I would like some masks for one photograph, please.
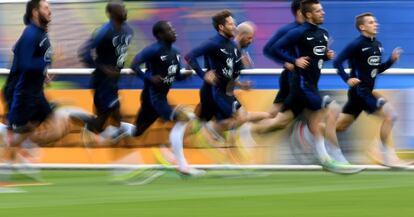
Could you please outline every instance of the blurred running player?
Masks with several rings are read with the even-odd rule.
[[[378,31],[378,23],[375,17],[372,13],[364,13],[356,16],[355,23],[357,29],[361,35],[349,43],[334,61],[334,66],[337,70],[341,78],[349,85],[348,96],[348,100],[344,107],[339,117],[336,127],[337,131],[344,131],[355,121],[362,111],[381,117],[383,119],[380,131],[381,147],[384,151],[383,159],[381,163],[387,166],[394,167],[398,167],[407,163],[400,160],[395,152],[395,148],[390,141],[391,131],[397,118],[397,113],[386,99],[378,95],[373,92],[377,75],[383,72],[392,66],[400,57],[402,51],[399,47],[394,49],[391,56],[387,61],[383,62],[382,57],[383,49],[382,45],[376,38]],[[350,62],[351,73],[347,74],[344,69],[344,61]]]
[[[34,129],[46,120],[52,113],[52,109],[45,97],[43,88],[45,80],[47,76],[47,69],[52,60],[52,50],[48,35],[48,25],[51,20],[51,11],[48,2],[44,0],[32,0],[27,2],[24,18],[25,29],[13,48],[14,57],[12,66],[3,91],[6,105],[8,128],[0,127],[1,135],[7,131],[6,146],[4,153],[4,161],[11,163],[16,160],[17,148],[26,145],[32,146],[34,144],[28,139],[33,133]]]
[[[113,125],[119,129],[111,136],[115,141],[124,135],[127,130],[122,127],[121,122],[120,104],[118,94],[118,82],[120,78],[120,74],[121,70],[124,66],[125,59],[127,55],[128,46],[133,35],[133,31],[126,22],[127,18],[127,11],[123,3],[119,1],[110,1],[106,7],[106,12],[110,20],[99,28],[93,35],[81,48],[79,52],[81,60],[89,67],[95,69],[92,75],[91,85],[94,90],[94,104],[97,117],[87,124],[87,129],[93,132],[98,133],[103,132],[105,125],[110,118],[114,121]],[[93,49],[97,55],[94,60],[92,53]]]
[[[334,52],[328,48],[329,35],[327,31],[319,27],[324,21],[324,17],[325,13],[322,6],[318,0],[305,0],[301,2],[301,11],[305,19],[305,23],[298,27],[293,29],[276,41],[271,50],[278,59],[295,65],[295,72],[298,73],[298,79],[293,79],[291,93],[283,106],[283,111],[295,109],[299,108],[304,110],[310,131],[314,136],[317,156],[323,166],[328,169],[337,168],[336,163],[327,152],[325,146],[323,129],[321,129],[320,124],[325,122],[324,119],[325,113],[324,108],[329,104],[329,100],[325,96],[323,100],[319,94],[318,83],[324,62],[333,58]],[[293,47],[299,52],[296,55],[285,52]]]
[[[288,62],[284,62],[277,58],[271,51],[271,47],[283,36],[288,32],[304,23],[304,18],[301,12],[300,7],[300,2],[303,0],[293,0],[291,3],[291,11],[294,16],[294,20],[293,22],[281,27],[269,40],[265,45],[263,49],[263,52],[265,56],[279,64],[283,64],[284,69],[281,74],[279,78],[279,90],[274,100],[272,108],[270,112],[274,118],[281,110],[283,104],[289,93],[290,82],[293,77],[294,69],[294,65]],[[293,119],[294,115],[291,110],[288,110],[283,112],[280,117],[287,116],[287,118],[282,118],[282,120],[286,119],[289,120]],[[296,55],[295,47],[290,47],[292,48],[286,49],[288,53],[292,55]],[[285,121],[276,120],[275,122],[280,123]]]
[[[237,46],[240,50],[242,57],[242,62],[245,67],[252,67],[253,63],[250,56],[246,50],[253,41],[256,29],[255,25],[249,21],[245,21],[237,26],[237,33],[234,39]],[[212,85],[205,81],[203,81],[203,85],[200,89],[200,103],[196,107],[195,113],[199,119],[205,122],[209,121],[213,118],[216,111],[217,111],[212,95]],[[210,68],[208,56],[205,56],[204,61],[208,72]]]
[[[153,25],[152,32],[157,41],[143,49],[134,59],[131,67],[144,82],[144,88],[141,94],[141,107],[138,113],[135,124],[136,128],[134,136],[140,136],[159,118],[165,121],[189,121],[190,117],[185,112],[182,108],[178,107],[173,108],[168,102],[167,95],[172,85],[175,80],[185,80],[190,74],[181,74],[180,53],[178,49],[172,45],[176,40],[176,32],[169,22],[165,21],[159,21]],[[193,168],[190,168],[184,157],[182,146],[175,146],[173,143],[172,148],[179,164],[178,171],[183,174],[188,175],[194,175],[202,172]],[[147,69],[144,73],[140,67],[144,63]]]
[[[185,58],[189,64],[204,81],[211,85],[211,93],[213,100],[210,101],[211,105],[205,105],[202,97],[201,102],[202,108],[215,108],[214,115],[217,121],[213,126],[219,137],[224,131],[235,128],[245,122],[250,120],[261,119],[261,114],[248,113],[240,104],[234,95],[233,91],[235,86],[245,89],[250,89],[251,85],[251,81],[239,81],[238,79],[240,72],[243,68],[242,55],[240,50],[236,43],[231,39],[235,37],[236,29],[235,22],[230,11],[224,10],[213,16],[212,21],[217,32],[216,36],[208,40],[201,45],[192,50]],[[208,60],[209,71],[204,72],[199,65],[197,58],[203,56]]]
[[[250,45],[253,42],[256,30],[256,27],[254,23],[249,21],[247,21],[240,23],[237,27],[237,33],[234,39],[241,52],[243,65],[245,68],[249,68],[253,67],[253,62],[248,52],[247,53],[247,49]]]
[[[47,67],[51,64],[52,50],[47,32],[49,24],[51,20],[51,11],[48,2],[44,0],[33,0],[26,3],[26,12],[24,16],[25,30],[15,45],[13,51],[14,55],[13,64],[4,89],[4,94],[9,112],[7,116],[9,127],[11,133],[7,143],[12,147],[17,146],[26,139],[35,128],[41,123],[52,113],[52,109],[45,97],[43,88],[45,79],[47,75]]]

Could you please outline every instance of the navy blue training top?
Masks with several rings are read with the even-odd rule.
[[[317,88],[317,85],[320,77],[320,73],[325,60],[328,60],[327,56],[329,36],[328,32],[324,29],[312,24],[305,22],[305,23],[292,30],[287,33],[271,47],[271,51],[277,58],[290,63],[295,64],[297,57],[302,57],[306,56],[309,57],[309,66],[305,69],[296,68],[295,70],[298,72],[305,82]],[[292,48],[293,46],[297,52],[297,56],[288,53],[287,50]]]
[[[26,27],[21,36],[15,45],[13,51],[14,55],[13,62],[6,84],[6,88],[13,89],[13,93],[14,97],[22,98],[43,96],[43,87],[48,65],[52,62],[52,49],[47,32],[43,29],[31,23]]]
[[[96,30],[92,37],[84,44],[80,50],[79,56],[83,62],[87,64],[88,67],[93,68],[97,68],[92,75],[98,80],[113,79],[117,80],[117,78],[109,77],[102,71],[98,69],[102,65],[106,65],[114,67],[119,71],[124,67],[124,63],[127,55],[128,46],[130,42],[133,35],[132,29],[125,23],[122,25],[121,30],[117,31],[113,24],[111,20]],[[96,58],[94,59],[91,52],[94,48],[96,52]]]
[[[135,56],[131,67],[144,82],[145,85],[144,88],[152,87],[162,93],[167,93],[175,79],[180,80],[184,79],[185,76],[182,75],[180,71],[181,70],[180,59],[180,53],[177,48],[169,44],[159,41],[148,46]],[[161,84],[156,85],[151,82],[151,76],[159,75],[162,79]],[[140,65],[145,63],[147,69],[145,73],[141,70]]]
[[[374,38],[371,38],[360,35],[345,47],[345,48],[337,57],[333,62],[334,66],[337,70],[337,72],[346,83],[349,78],[358,78],[361,82],[358,86],[362,87],[366,87],[372,90],[375,85],[375,79],[378,74],[383,72],[393,65],[393,61],[390,59],[382,64],[382,55],[383,49],[381,43]],[[349,75],[345,72],[343,64],[347,59],[352,72]]]
[[[201,68],[197,60],[198,56],[199,57],[203,55],[208,62],[207,64],[210,70],[215,70],[216,75],[218,79],[218,83],[216,85],[218,88],[225,91],[229,83],[240,76],[240,72],[243,68],[243,64],[241,60],[242,56],[239,49],[234,41],[219,34],[211,38],[199,46],[195,48],[189,53],[184,57],[189,64],[202,79],[205,73]]]
[[[265,45],[263,49],[263,52],[266,57],[276,62],[277,63],[284,64],[284,61],[281,60],[276,57],[271,51],[271,47],[283,36],[288,32],[293,29],[301,25],[302,24],[300,24],[296,22],[292,22],[278,29],[279,30],[275,33],[274,34]],[[296,53],[295,47],[290,47],[292,48],[287,48],[286,51],[289,55],[294,56],[298,55]]]

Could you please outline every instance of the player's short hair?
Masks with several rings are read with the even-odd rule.
[[[123,2],[119,0],[110,0],[107,4],[105,10],[107,14],[112,14],[114,7],[119,5],[123,5]]]
[[[370,17],[374,17],[373,13],[369,12],[365,12],[365,13],[360,14],[355,17],[355,26],[358,31],[361,31],[359,27],[361,25],[363,25],[365,21],[365,17],[372,16]]]
[[[162,20],[157,22],[153,25],[152,32],[154,37],[158,40],[159,40],[159,34],[164,32],[162,31],[165,31],[165,26],[169,25],[168,24],[168,21]]]
[[[41,1],[46,1],[44,0],[29,0],[26,5],[26,9],[25,13],[23,17],[23,21],[25,25],[29,25],[32,18],[33,14],[32,13],[33,9],[38,9]]]
[[[212,18],[212,23],[217,32],[218,30],[219,32],[219,25],[224,25],[226,22],[226,18],[232,16],[232,13],[228,10],[224,10],[215,14]]]
[[[301,12],[306,19],[306,13],[311,12],[312,12],[312,7],[314,4],[318,4],[321,2],[318,0],[303,0],[302,2],[301,0],[300,6]]]
[[[296,12],[299,10],[300,10],[301,1],[303,0],[292,0],[291,5],[291,11],[294,16],[296,16]]]

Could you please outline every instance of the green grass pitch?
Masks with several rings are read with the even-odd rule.
[[[0,216],[5,217],[30,216],[48,217],[85,216],[119,216],[123,217],[142,216],[160,217],[173,216],[198,216],[202,217],[231,216],[284,216],[289,217],[315,216],[374,217],[384,216],[401,217],[412,216],[414,212],[413,200],[414,196],[414,172],[405,171],[366,171],[359,174],[346,176],[333,174],[321,171],[283,171],[246,173],[238,171],[209,171],[206,176],[198,178],[182,178],[171,170],[147,185],[132,185],[114,184],[109,181],[111,177],[107,171],[58,171],[42,171],[42,175],[45,180],[54,184],[45,186],[9,187],[1,187],[0,189],[18,190],[22,193],[0,193]],[[17,183],[25,183],[21,179]]]

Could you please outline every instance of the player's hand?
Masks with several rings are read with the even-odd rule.
[[[204,76],[204,80],[208,83],[212,85],[215,85],[217,82],[217,78],[215,74],[215,70],[210,70],[206,72]]]
[[[400,57],[403,51],[400,47],[396,47],[393,51],[392,54],[391,59],[393,62],[397,61]]]
[[[359,79],[355,78],[351,78],[347,80],[347,84],[351,87],[353,87],[357,85],[361,82]]]
[[[56,76],[55,74],[51,74],[47,73],[45,77],[44,83],[47,85],[48,85],[53,81]]]
[[[103,71],[107,76],[112,77],[116,77],[120,75],[120,74],[119,70],[115,67],[110,65],[103,65],[99,66],[99,69]]]
[[[250,81],[246,81],[240,82],[241,81],[237,82],[237,85],[240,89],[245,90],[250,90],[252,87],[252,82]]]
[[[309,66],[310,62],[309,64],[309,57],[301,57],[297,59],[296,58],[295,65],[300,68],[305,69]]]
[[[286,62],[285,61],[284,66],[288,71],[293,72],[294,72],[295,66],[292,64],[288,62]]]
[[[152,75],[150,79],[153,84],[157,85],[161,84],[163,80],[161,76],[159,75],[154,75],[153,77]]]
[[[330,61],[331,60],[335,58],[335,52],[333,50],[329,50],[327,53],[327,57]]]

